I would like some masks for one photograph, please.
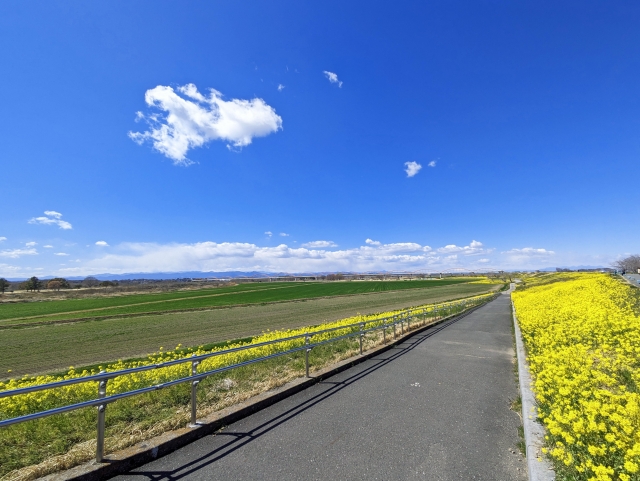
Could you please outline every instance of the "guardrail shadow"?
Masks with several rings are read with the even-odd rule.
[[[436,325],[405,340],[354,368],[360,367],[359,371],[341,381],[324,380],[319,382],[316,386],[324,386],[326,389],[306,400],[302,400],[295,406],[279,414],[273,416],[259,425],[245,432],[232,432],[218,431],[195,442],[201,442],[212,437],[222,437],[227,436],[232,438],[209,452],[174,469],[168,470],[140,470],[127,472],[120,476],[128,476],[145,477],[150,480],[156,481],[165,480],[178,480],[190,475],[208,466],[238,450],[283,424],[338,393],[352,384],[362,379],[410,352],[427,339],[472,313],[487,303],[477,307],[452,319]],[[274,407],[283,401],[279,401]]]

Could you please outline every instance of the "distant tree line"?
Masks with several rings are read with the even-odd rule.
[[[632,255],[622,259],[614,262],[613,266],[620,270],[623,270],[627,272],[637,273],[640,268],[640,255]]]
[[[13,282],[9,281],[4,278],[0,278],[0,293],[3,294],[10,290],[20,290],[38,292],[44,289],[59,291],[62,289],[78,289],[84,287],[88,288],[103,287],[115,287],[119,285],[116,281],[101,281],[94,277],[88,277],[81,281],[70,281],[60,277],[47,280],[42,280],[34,276],[25,281],[17,282]]]
[[[329,281],[344,280],[344,275],[339,273],[335,274],[328,274],[325,279]]]

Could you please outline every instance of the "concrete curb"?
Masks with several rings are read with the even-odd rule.
[[[529,481],[548,481],[555,480],[555,473],[550,462],[541,452],[544,442],[545,429],[537,420],[537,404],[533,393],[530,387],[532,382],[520,330],[517,319],[515,309],[512,303],[513,318],[515,333],[520,392],[522,401],[522,416],[526,449],[526,455]]]
[[[184,428],[168,432],[121,451],[108,455],[103,463],[99,464],[94,460],[64,471],[47,475],[39,479],[43,481],[96,481],[110,478],[150,462],[214,432],[297,393],[321,381],[386,351],[408,339],[434,326],[449,321],[456,321],[464,317],[495,299],[497,295],[485,302],[458,315],[447,317],[426,325],[393,339],[389,343],[316,372],[309,378],[299,378],[276,389],[254,396],[246,401],[224,409],[198,421],[198,426],[194,428]]]

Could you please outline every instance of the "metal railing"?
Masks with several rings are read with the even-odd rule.
[[[305,351],[305,375],[310,378],[310,369],[309,354],[312,349],[333,342],[359,336],[359,352],[363,355],[363,342],[367,333],[382,330],[383,343],[386,343],[387,331],[393,329],[394,340],[397,336],[397,326],[400,325],[401,334],[411,330],[411,321],[421,317],[425,320],[428,314],[436,322],[444,319],[443,313],[450,315],[464,312],[467,308],[476,306],[495,298],[495,294],[439,304],[421,308],[406,310],[392,316],[321,330],[254,344],[249,344],[224,350],[153,364],[110,372],[102,371],[96,374],[49,383],[8,390],[0,391],[0,398],[15,396],[82,383],[98,382],[97,398],[90,400],[24,415],[0,421],[0,428],[89,407],[98,406],[96,460],[100,464],[104,458],[105,418],[107,405],[119,400],[151,392],[185,383],[191,383],[191,415],[189,427],[197,427],[197,387],[201,380],[216,374],[298,352]],[[165,368],[191,362],[191,375],[159,384],[107,396],[107,382],[116,377]],[[197,369],[199,364],[206,359],[231,353],[253,349],[304,338],[304,344],[298,347],[199,373]],[[351,329],[350,332],[313,343],[311,339],[321,334]],[[368,324],[379,324],[368,328]]]

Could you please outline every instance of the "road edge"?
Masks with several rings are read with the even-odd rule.
[[[550,481],[555,480],[555,472],[549,460],[542,454],[541,449],[544,445],[545,428],[537,420],[537,404],[531,388],[532,381],[519,326],[513,301],[511,299],[513,321],[514,325],[518,366],[519,386],[522,403],[522,418],[526,449],[526,456],[529,481]]]
[[[194,428],[183,428],[165,433],[126,449],[108,455],[103,463],[99,464],[93,460],[63,471],[37,478],[41,481],[98,481],[110,478],[145,464],[170,453],[218,430],[223,427],[247,417],[301,391],[325,379],[350,368],[390,349],[404,341],[428,329],[448,321],[455,322],[496,299],[499,293],[487,301],[460,314],[447,317],[421,327],[367,352],[345,360],[314,373],[311,378],[298,378],[276,389],[262,393],[236,405],[226,408],[199,421],[199,425]]]

